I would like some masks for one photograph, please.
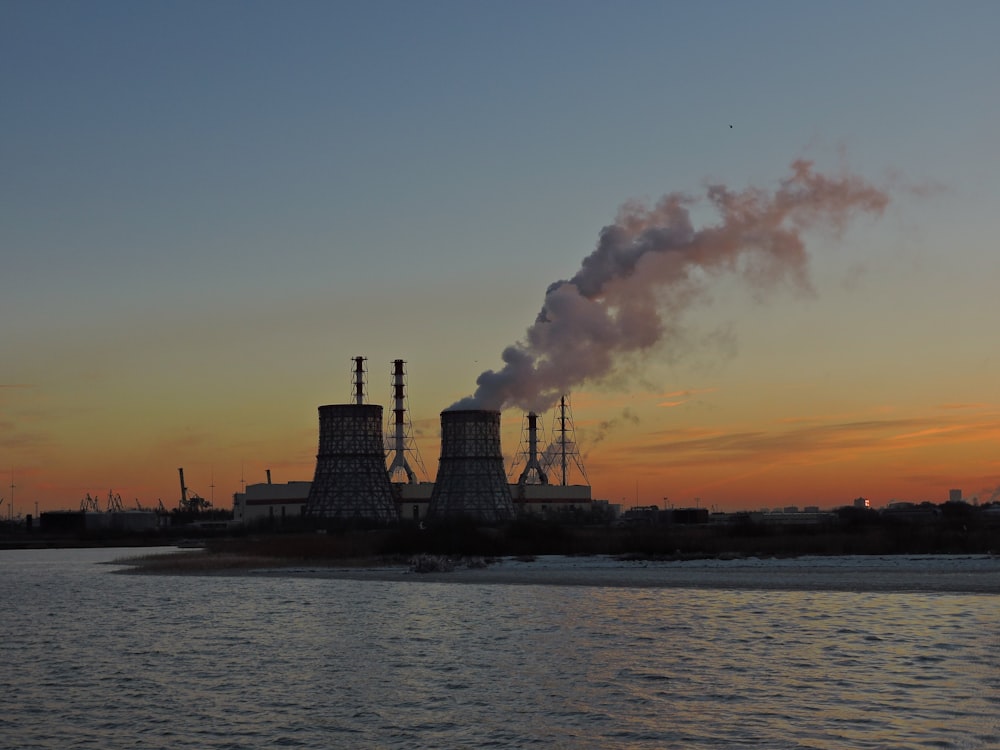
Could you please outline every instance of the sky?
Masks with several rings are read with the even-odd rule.
[[[85,495],[119,494],[127,504],[176,506],[181,466],[189,488],[225,508],[245,483],[311,480],[318,440],[318,405],[351,402],[353,356],[366,356],[369,401],[391,409],[391,361],[405,359],[409,413],[427,481],[436,474],[441,411],[475,394],[481,373],[502,371],[507,348],[523,347],[556,282],[574,280],[610,225],[679,195],[697,238],[726,225],[711,186],[770,205],[802,164],[830,181],[852,181],[885,197],[883,206],[854,207],[838,218],[790,214],[772,229],[794,231],[802,246],[792,266],[775,271],[755,248],[735,247],[731,264],[692,267],[680,286],[665,283],[643,261],[628,279],[589,298],[626,338],[651,320],[660,332],[630,348],[609,341],[600,370],[539,357],[569,385],[576,438],[595,497],[627,505],[709,506],[721,510],[843,505],[862,495],[878,507],[896,500],[944,502],[953,487],[985,503],[1000,489],[1000,343],[1000,265],[994,228],[1000,191],[999,5],[993,2],[512,2],[135,2],[4,0],[0,8],[0,491],[17,514],[77,507]],[[502,445],[510,459],[519,447],[524,406],[504,404]]]

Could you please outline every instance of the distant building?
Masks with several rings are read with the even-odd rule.
[[[931,503],[924,503],[920,504],[903,501],[890,502],[882,512],[882,518],[890,521],[903,522],[924,522],[936,519],[939,515],[939,509]]]
[[[88,511],[47,511],[40,514],[40,527],[42,531],[58,533],[75,532],[121,532],[134,533],[155,531],[160,525],[159,516],[151,511],[133,511],[96,512]]]
[[[422,522],[426,517],[434,485],[432,482],[406,483],[393,482],[392,487],[399,514],[400,520],[407,521]]]
[[[961,502],[963,497],[962,489],[949,489],[949,502]]]
[[[568,513],[589,513],[592,505],[591,487],[586,485],[526,484],[509,484],[515,510],[520,515],[526,514],[545,517]]]
[[[300,518],[304,507],[308,499],[311,482],[305,481],[292,481],[285,484],[264,483],[247,485],[244,492],[234,494],[234,521],[247,525],[266,523],[279,523],[283,521]]]
[[[308,499],[311,481],[293,481],[285,484],[264,483],[247,485],[245,492],[234,494],[234,522],[250,525],[298,520]],[[593,504],[590,487],[585,485],[527,485],[509,484],[509,488],[517,513],[541,516],[554,516],[569,512],[589,513]],[[425,520],[434,484],[429,482],[413,483],[391,483],[399,520],[419,522]]]
[[[591,487],[584,485],[568,485],[508,484],[515,511],[518,515],[529,515],[545,517],[557,516],[567,513],[589,513],[592,508]],[[425,519],[434,485],[428,482],[423,482],[416,484],[394,483],[393,487],[399,512],[399,518],[404,521],[421,521]]]
[[[709,523],[710,515],[708,508],[694,507],[696,508],[676,508],[668,510],[669,516],[669,522],[677,524],[700,524]]]
[[[831,521],[836,517],[833,513],[821,511],[815,505],[801,511],[797,506],[788,506],[782,510],[775,510],[765,514],[750,514],[750,520],[771,525],[796,525],[801,526],[816,525]]]

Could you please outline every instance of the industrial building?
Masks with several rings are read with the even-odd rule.
[[[269,471],[267,483],[248,484],[243,493],[236,494],[234,498],[234,522],[247,525],[258,525],[262,523],[278,523],[302,516],[306,504],[308,500],[311,482],[305,481],[291,481],[284,484],[271,484]]]
[[[528,514],[542,517],[589,512],[592,504],[590,484],[568,484],[568,469],[574,464],[586,481],[575,442],[567,402],[563,398],[556,420],[559,439],[540,453],[536,414],[526,415],[526,450],[519,453],[525,465],[516,482],[508,482],[500,440],[500,411],[483,410],[446,410],[441,413],[441,448],[437,477],[433,483],[419,481],[411,463],[423,466],[412,442],[412,428],[407,419],[403,360],[393,361],[393,407],[388,440],[383,439],[382,406],[366,403],[365,357],[354,357],[352,403],[320,406],[318,452],[313,480],[273,484],[253,484],[234,497],[234,520],[244,524],[279,524],[303,517],[336,521],[357,520],[379,523],[471,517],[491,524]],[[561,484],[549,483],[553,469],[561,478]]]
[[[260,483],[247,485],[244,493],[234,495],[234,519],[236,523],[248,525],[276,525],[297,520],[305,515],[311,481],[291,481],[285,484]],[[591,488],[586,485],[523,485],[507,483],[514,517],[529,515],[544,518],[557,518],[569,514],[587,514],[595,503],[591,495]],[[418,523],[426,520],[435,483],[431,482],[391,483],[397,520]]]
[[[563,517],[590,512],[592,505],[591,490],[576,441],[572,415],[568,402],[564,395],[555,411],[551,442],[540,451],[541,443],[539,417],[533,412],[526,413],[522,429],[521,446],[515,455],[515,463],[511,466],[510,476],[523,462],[523,467],[515,484],[510,485],[513,500],[519,514],[546,517]],[[574,484],[569,481],[574,473],[583,480],[583,484]],[[559,481],[553,482],[553,476]]]
[[[132,533],[152,532],[161,527],[159,516],[151,511],[130,510],[99,512],[81,510],[77,511],[47,511],[40,514],[40,528],[43,532],[60,533],[99,532]]]

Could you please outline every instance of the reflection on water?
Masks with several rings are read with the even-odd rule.
[[[94,563],[127,553],[107,550],[1,552],[0,737],[5,747],[179,748],[363,747],[772,748],[986,748],[1000,746],[1000,597],[987,595],[608,588],[337,581],[318,579],[116,576]]]

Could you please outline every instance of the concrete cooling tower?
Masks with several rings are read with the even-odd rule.
[[[507,483],[500,443],[500,412],[484,410],[446,410],[441,413],[441,447],[438,471],[428,510],[428,517],[433,520],[462,517],[467,517],[486,522],[496,522],[513,519],[514,511],[511,493]]]
[[[316,467],[305,511],[307,516],[335,520],[366,520],[381,523],[397,521],[397,512],[385,463],[381,406],[357,403],[345,405],[328,405],[319,407],[319,444]]]

